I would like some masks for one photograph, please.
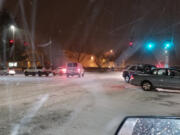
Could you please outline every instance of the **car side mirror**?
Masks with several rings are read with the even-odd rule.
[[[126,117],[122,122],[118,128],[118,129],[115,134],[116,135],[147,135],[154,134],[152,135],[165,134],[171,134],[171,135],[175,133],[179,135],[180,133],[180,127],[179,129],[180,122],[180,118],[176,117],[162,117],[164,116],[157,117],[149,116],[151,117],[141,116],[133,116],[131,117]]]

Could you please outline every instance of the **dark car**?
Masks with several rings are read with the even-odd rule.
[[[156,66],[148,64],[134,64],[136,65],[131,65],[127,66],[123,72],[123,77],[127,83],[129,82],[131,75],[138,74],[150,74],[152,70],[156,68]]]
[[[180,71],[175,69],[167,68],[162,68],[158,69],[154,69],[152,72],[152,74],[140,74],[132,75],[131,78],[130,83],[134,85],[141,86],[144,90],[148,91],[152,90],[156,88],[171,89],[176,89],[180,90]]]
[[[47,69],[44,67],[36,67],[38,68],[34,67],[30,67],[30,68],[24,70],[24,75],[27,76],[31,75],[34,76],[38,75],[39,76],[45,75],[46,76],[50,76],[48,75],[52,73],[51,69]]]
[[[169,68],[174,69],[180,71],[180,66],[173,66]]]

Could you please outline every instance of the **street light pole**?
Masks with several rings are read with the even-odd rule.
[[[167,50],[165,50],[165,68],[168,68],[169,66],[169,55]]]
[[[13,60],[15,56],[15,29],[16,29],[14,25],[11,25],[10,28],[12,30],[13,38]]]

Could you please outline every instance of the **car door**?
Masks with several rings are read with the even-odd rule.
[[[141,74],[144,73],[143,66],[137,66],[136,72],[137,74]]]
[[[158,69],[157,76],[157,83],[159,83],[159,87],[162,88],[169,88],[169,76],[167,74],[167,69]]]
[[[168,69],[168,77],[166,81],[168,84],[168,88],[173,89],[179,89],[180,91],[180,71],[176,70],[172,70]]]
[[[160,82],[156,81],[159,80],[158,73],[158,69],[156,69],[151,72],[153,73],[149,75],[148,78],[150,82],[151,82],[154,87],[160,87]]]
[[[155,69],[154,71],[153,69],[153,74],[150,78],[150,80],[152,83],[154,87],[161,88],[166,85],[165,82],[164,82],[167,76],[166,71],[166,69]]]

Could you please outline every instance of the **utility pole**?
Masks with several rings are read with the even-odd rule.
[[[7,59],[6,50],[6,44],[7,44],[6,40],[7,34],[7,30],[5,29],[3,29],[3,36],[2,40],[3,44],[3,66],[7,67],[6,66]]]
[[[50,41],[51,42],[49,51],[50,61],[50,66],[52,69],[53,64],[52,53],[52,47],[53,43],[51,39]]]

